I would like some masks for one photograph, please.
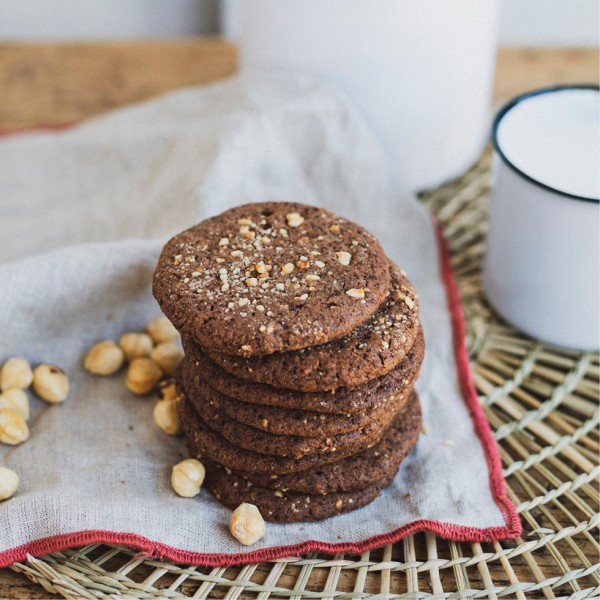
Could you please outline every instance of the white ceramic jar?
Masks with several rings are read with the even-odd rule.
[[[484,266],[484,286],[490,302],[505,318],[531,336],[553,344],[577,349],[596,350],[600,347],[600,295],[599,288],[600,266],[600,125],[599,121],[600,97],[598,86],[560,86],[535,91],[515,99],[500,110],[494,122],[492,135],[495,148],[493,189],[489,231]]]
[[[400,182],[406,189],[415,190],[437,185],[460,174],[478,158],[488,134],[496,46],[497,0],[268,0],[228,1],[223,12],[225,29],[240,45],[242,67],[303,73],[333,84],[345,94],[364,117],[389,155]]]

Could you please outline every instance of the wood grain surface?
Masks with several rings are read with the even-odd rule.
[[[186,39],[188,40],[99,43],[0,44],[0,130],[7,131],[35,127],[68,124],[101,114],[117,107],[144,100],[176,88],[209,83],[236,73],[236,50],[233,45],[218,39]],[[520,93],[537,87],[559,83],[598,82],[599,62],[597,49],[565,49],[555,48],[531,49],[512,48],[499,50],[494,100],[497,105]],[[52,597],[40,586],[30,582],[22,575],[3,568],[0,572],[0,598],[47,598]]]

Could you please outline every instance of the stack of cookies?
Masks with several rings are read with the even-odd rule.
[[[377,240],[360,226],[323,209],[295,203],[260,203],[238,207],[205,221],[172,238],[163,249],[154,278],[153,291],[163,311],[182,334],[185,358],[177,377],[181,395],[177,408],[191,455],[202,460],[207,470],[205,485],[224,505],[234,508],[244,501],[257,505],[266,520],[285,522],[316,520],[356,509],[370,502],[392,481],[401,462],[416,442],[421,426],[420,404],[413,388],[424,355],[424,340],[419,319],[417,295],[403,272],[387,258]]]

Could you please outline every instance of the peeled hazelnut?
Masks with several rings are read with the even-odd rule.
[[[179,334],[167,317],[159,317],[150,321],[147,327],[148,332],[156,344],[173,341],[179,337]]]
[[[173,489],[179,496],[186,497],[192,497],[198,494],[205,477],[205,469],[201,462],[195,459],[188,459],[179,463],[173,467],[171,481]]]
[[[122,335],[118,342],[125,354],[127,361],[131,361],[136,358],[143,357],[148,357],[153,350],[154,344],[152,337],[148,333],[129,332]]]
[[[25,441],[29,438],[29,429],[23,416],[16,411],[11,409],[2,409],[0,412],[0,443],[11,445],[17,445]]]
[[[136,358],[130,364],[127,373],[125,383],[127,388],[135,394],[145,394],[153,390],[163,376],[163,372],[159,365],[154,361],[148,358]]]
[[[230,532],[242,545],[250,545],[261,539],[265,533],[265,522],[259,510],[255,505],[247,503],[242,503],[236,508],[232,514],[230,522]]]
[[[33,380],[33,373],[27,359],[20,357],[13,357],[5,361],[0,370],[0,390],[5,391],[11,389],[24,389],[29,387]]]
[[[349,252],[345,251],[340,251],[335,253],[340,264],[344,266],[348,266],[350,263],[352,256]]]
[[[0,467],[0,501],[6,500],[13,496],[17,489],[19,484],[19,479],[17,474],[12,470],[5,467]]]
[[[183,352],[174,342],[166,342],[158,345],[156,347],[151,354],[151,359],[155,361],[167,375],[173,374],[183,358]]]
[[[170,435],[178,435],[181,431],[181,427],[179,417],[176,408],[176,404],[174,400],[161,400],[155,404],[153,412],[154,421],[164,432]]]
[[[13,388],[7,390],[0,395],[0,410],[5,409],[10,409],[17,412],[26,420],[28,420],[30,415],[30,409],[28,395],[21,389]]]
[[[39,397],[44,400],[51,403],[59,403],[65,400],[69,391],[69,380],[65,373],[57,366],[48,364],[41,364],[34,369],[33,376],[33,386],[34,390]]]
[[[165,379],[158,384],[157,391],[157,395],[160,400],[169,400],[174,401],[178,398],[179,394],[176,385],[172,379]]]
[[[89,372],[96,375],[110,375],[118,371],[122,366],[125,359],[125,355],[122,349],[113,341],[108,340],[97,343],[89,350],[84,359],[84,368]]]
[[[345,291],[346,294],[351,297],[358,299],[362,299],[365,297],[365,293],[363,288],[353,288]]]
[[[286,215],[286,219],[289,226],[293,228],[296,228],[300,226],[304,221],[304,217],[303,217],[297,212],[291,212]]]

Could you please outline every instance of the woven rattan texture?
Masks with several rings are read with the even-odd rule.
[[[146,559],[129,549],[95,544],[12,565],[52,593],[79,598],[281,598],[586,598],[600,597],[599,545],[597,541],[598,513],[598,439],[599,355],[571,352],[549,347],[524,337],[499,320],[486,304],[481,291],[480,269],[488,215],[490,151],[474,168],[454,182],[421,195],[443,226],[451,248],[452,264],[460,287],[468,328],[468,342],[474,378],[482,404],[498,440],[510,494],[518,506],[525,530],[521,539],[488,545],[449,542],[429,534],[412,535],[400,542],[359,556],[339,555],[332,558],[315,554],[232,568],[190,567]]]

